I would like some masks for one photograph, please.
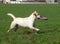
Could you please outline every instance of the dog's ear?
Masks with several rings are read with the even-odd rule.
[[[37,11],[34,11],[33,15],[34,13],[34,16],[36,16],[38,15]]]
[[[34,11],[34,13],[37,13],[37,11]]]

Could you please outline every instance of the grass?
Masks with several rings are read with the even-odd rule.
[[[26,4],[28,5],[21,5],[23,4],[19,5],[13,5],[15,4],[11,5],[7,4],[6,5],[2,4],[0,4],[0,44],[60,44],[60,4],[45,4],[39,5],[37,4],[33,5],[34,4],[31,5]],[[17,17],[24,17],[28,16],[34,11],[36,11],[34,10],[38,11],[39,14],[47,17],[49,19],[46,21],[40,20],[36,20],[35,23],[36,27],[39,28],[41,33],[37,34],[36,34],[30,29],[21,27],[16,31],[18,32],[14,32],[14,30],[12,30],[8,33],[5,32],[9,29],[9,26],[11,22],[13,19],[5,14],[7,14],[7,13],[11,12],[12,13]],[[29,33],[30,32],[32,33]],[[28,33],[30,34],[27,34]]]

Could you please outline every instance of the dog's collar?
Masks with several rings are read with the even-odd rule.
[[[35,14],[33,15],[37,17],[37,15]]]

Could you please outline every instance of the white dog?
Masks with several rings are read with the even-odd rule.
[[[39,29],[34,27],[33,24],[34,26],[34,22],[36,18],[40,19],[47,20],[47,18],[39,15],[38,14],[35,10],[29,17],[21,18],[17,18],[12,14],[10,13],[6,14],[10,16],[14,19],[13,20],[8,31],[7,31],[8,33],[11,29],[15,28],[16,29],[21,26],[26,27],[27,27],[36,31],[39,31]]]

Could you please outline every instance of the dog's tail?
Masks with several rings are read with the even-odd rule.
[[[13,19],[17,18],[11,13],[8,13],[7,15],[12,17]]]

